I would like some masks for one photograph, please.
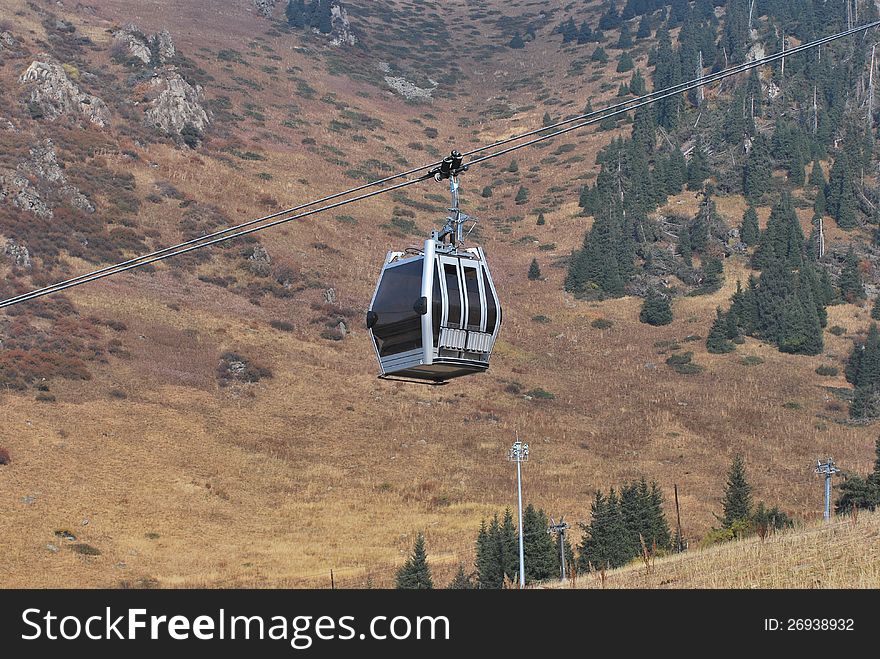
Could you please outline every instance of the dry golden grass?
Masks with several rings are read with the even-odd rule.
[[[834,520],[827,524],[820,522],[801,528],[772,535],[765,540],[755,537],[686,552],[609,571],[578,575],[574,581],[566,584],[548,584],[548,587],[603,588],[706,588],[735,589],[752,588],[797,589],[880,588],[880,513],[861,512],[855,522],[850,518]]]
[[[515,502],[514,474],[504,455],[517,430],[532,444],[532,461],[525,467],[525,498],[555,515],[586,522],[593,492],[641,476],[658,480],[668,500],[679,485],[685,535],[694,543],[710,528],[720,507],[724,474],[734,453],[744,453],[756,496],[802,519],[821,515],[821,487],[809,465],[828,452],[847,469],[865,472],[871,467],[874,428],[835,424],[825,386],[843,381],[816,376],[819,364],[842,364],[850,339],[826,334],[829,355],[791,358],[751,339],[731,355],[707,355],[703,341],[681,342],[690,335],[706,336],[717,305],[726,305],[737,280],[749,276],[743,259],[727,259],[725,288],[712,296],[676,299],[674,324],[658,329],[638,323],[639,298],[579,303],[561,291],[565,269],[552,264],[580,245],[591,220],[578,214],[579,176],[592,171],[595,154],[615,134],[587,130],[558,142],[577,143],[584,162],[550,168],[539,163],[550,151],[519,152],[519,181],[499,186],[497,196],[485,201],[474,192],[504,176],[499,167],[468,172],[466,205],[486,204],[481,230],[506,315],[490,372],[436,389],[377,382],[373,349],[359,323],[342,343],[320,340],[310,304],[322,298],[317,287],[286,301],[265,297],[257,307],[243,297],[163,265],[153,274],[127,274],[70,292],[81,314],[125,321],[129,330],[118,334],[131,358],[95,368],[89,383],[51,382],[56,404],[35,404],[32,393],[4,393],[0,399],[0,444],[12,453],[13,463],[0,469],[0,586],[106,586],[151,582],[163,586],[290,586],[326,584],[331,568],[342,585],[389,585],[419,529],[426,532],[429,556],[440,584],[451,577],[459,561],[470,565],[479,521]],[[293,49],[294,34],[264,38],[281,58],[277,67],[300,66],[316,99],[296,99],[303,128],[281,128],[276,111],[296,93],[284,78],[277,84],[255,67],[247,70],[265,89],[249,96],[228,92],[236,109],[249,100],[267,110],[267,128],[233,127],[245,148],[263,152],[267,161],[239,161],[235,170],[213,156],[153,144],[136,164],[110,158],[111,165],[133,172],[141,195],[166,180],[200,203],[215,203],[237,222],[268,212],[263,195],[290,206],[353,185],[340,169],[300,147],[304,136],[344,149],[353,165],[393,147],[413,165],[431,158],[407,145],[422,134],[411,121],[433,112],[443,151],[535,126],[541,111],[479,126],[480,112],[506,81],[540,72],[563,103],[549,108],[556,115],[613,98],[618,85],[599,91],[615,64],[603,68],[604,79],[573,85],[567,75],[572,56],[531,44],[522,52],[503,50],[484,76],[462,80],[459,107],[476,122],[465,130],[443,102],[414,107],[375,87],[326,74],[311,56]],[[275,260],[287,259],[336,292],[342,305],[366,309],[385,250],[412,243],[381,230],[396,203],[382,197],[345,209],[359,224],[340,223],[330,215],[277,228],[258,236]],[[93,17],[56,10],[92,31],[135,19],[149,33],[170,26],[179,48],[221,83],[230,77],[215,56],[199,56],[199,47],[239,49],[270,27],[243,3],[140,3],[106,0]],[[325,130],[330,106],[319,99],[328,92],[384,121],[383,139],[359,144]],[[218,388],[214,371],[225,350],[241,351],[272,367],[274,378],[254,385]],[[179,238],[177,204],[143,204],[138,220],[168,243]],[[667,356],[656,342],[678,340],[706,370],[697,376],[676,375],[663,363]],[[829,325],[840,324],[851,334],[868,326],[868,311],[847,305],[829,309]],[[564,199],[537,228],[533,209],[553,185],[566,187]],[[103,553],[92,558],[73,553],[53,532],[68,529]],[[556,394],[553,401],[528,400],[504,391],[511,380]],[[511,197],[520,183],[528,186],[534,203],[516,207]],[[518,107],[535,102],[527,88],[504,94]],[[546,281],[528,282],[527,265],[537,255]],[[416,200],[447,191],[428,184],[406,192]],[[489,220],[525,215],[504,234]],[[742,200],[718,208],[737,225]],[[670,201],[693,213],[697,199],[686,193]],[[556,248],[546,251],[518,240],[528,234]],[[441,219],[419,212],[415,220],[424,231]],[[218,274],[226,262],[217,258],[198,272]],[[276,318],[296,325],[290,333],[270,329]],[[599,316],[615,322],[607,331],[589,326]],[[466,2],[451,2],[449,12],[462,17]],[[765,359],[755,367],[741,364],[745,354]],[[0,0],[3,8],[26,8],[24,1]],[[7,67],[2,83],[15,85],[13,67]],[[290,144],[271,142],[261,132],[284,137]],[[127,392],[125,401],[109,396],[111,388]],[[327,243],[340,253],[317,250],[314,243]],[[257,179],[260,170],[274,174],[271,182]],[[73,275],[89,267],[75,262]]]

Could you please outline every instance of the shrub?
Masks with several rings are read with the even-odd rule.
[[[264,378],[272,378],[272,373],[270,369],[246,358],[234,352],[226,352],[221,357],[217,372],[218,378],[222,387],[234,381],[251,383],[259,381]]]
[[[753,366],[763,364],[764,362],[763,358],[756,356],[744,356],[740,361],[741,364],[747,366]]]
[[[597,318],[592,321],[591,324],[592,327],[602,330],[607,329],[613,326],[613,321],[603,318]]]
[[[547,400],[551,400],[555,399],[555,395],[547,391],[542,388],[536,388],[527,392],[526,395],[534,399]]]
[[[670,324],[673,319],[672,309],[669,301],[666,297],[655,292],[651,291],[645,300],[642,307],[639,318],[640,322],[655,326],[660,326]]]
[[[127,393],[121,389],[115,388],[109,391],[108,394],[113,399],[123,400],[127,399]]]
[[[833,325],[829,330],[833,335],[837,336],[841,336],[846,334],[846,329],[837,325]]]
[[[76,553],[87,556],[96,556],[101,555],[101,551],[95,547],[85,543],[79,543],[70,546],[70,549]]]
[[[269,323],[271,327],[277,330],[287,332],[292,332],[294,329],[294,325],[290,322],[279,320],[273,320]]]
[[[56,397],[50,393],[40,392],[35,398],[36,401],[39,402],[49,403],[56,402]]]
[[[666,364],[670,366],[676,373],[683,374],[697,374],[704,370],[702,366],[692,363],[692,359],[693,353],[689,351],[685,353],[677,354],[672,355],[666,359]]]
[[[838,375],[838,370],[836,367],[824,365],[820,365],[822,366],[817,367],[815,371],[818,375],[832,377]]]
[[[532,321],[543,324],[547,324],[551,322],[550,318],[545,315],[541,314],[542,315],[537,315],[532,317]]]
[[[11,463],[11,457],[9,451],[3,447],[0,447],[0,466],[7,465]]]

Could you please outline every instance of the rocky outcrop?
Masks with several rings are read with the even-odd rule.
[[[43,193],[50,199],[62,198],[75,208],[88,213],[93,213],[95,208],[88,198],[69,182],[58,162],[57,155],[52,141],[46,139],[30,149],[31,158],[19,164],[15,170],[0,170],[0,201],[6,201],[23,210],[30,212],[42,218],[53,218],[52,208]],[[39,184],[41,183],[51,184],[51,189]]]
[[[0,34],[0,50],[7,48],[14,48],[17,43],[15,39],[10,32],[6,31],[2,31]]]
[[[273,10],[276,4],[276,0],[253,0],[254,5],[260,14],[266,17],[271,16]]]
[[[3,255],[15,266],[26,269],[31,269],[33,264],[30,253],[25,245],[9,238],[4,245]]]
[[[251,254],[248,257],[248,269],[255,275],[261,277],[265,277],[269,275],[271,271],[271,259],[269,254],[265,247],[258,243],[253,249]]]
[[[176,49],[172,39],[171,35],[167,30],[163,30],[155,35],[156,47],[160,63],[165,64],[171,61],[176,56]]]
[[[331,42],[336,46],[344,45],[353,46],[359,41],[353,30],[345,8],[341,4],[336,4],[331,7],[331,23],[332,27],[331,36]]]
[[[51,140],[47,139],[30,149],[31,160],[19,166],[19,170],[31,174],[56,186],[61,196],[69,202],[71,206],[88,213],[95,213],[95,208],[86,196],[80,192],[77,188],[69,183],[58,162],[56,150]]]
[[[157,74],[150,82],[156,95],[145,113],[145,120],[148,125],[174,135],[180,135],[186,126],[190,125],[199,131],[204,131],[210,123],[211,119],[202,104],[203,92],[200,86],[193,87],[177,71],[169,70]]]
[[[110,113],[106,104],[99,98],[83,92],[71,79],[63,67],[45,55],[39,60],[35,60],[19,78],[20,83],[30,88],[29,101],[33,110],[41,113],[43,117],[53,121],[62,116],[83,116],[96,126],[105,127],[110,122]]]
[[[16,207],[22,210],[31,212],[42,218],[50,218],[54,216],[52,210],[42,198],[39,192],[31,183],[27,176],[16,170],[0,170],[0,201],[12,203]]]
[[[134,24],[129,25],[113,33],[115,41],[115,48],[120,49],[128,56],[138,59],[145,65],[163,65],[168,63],[175,57],[176,51],[171,34],[166,30],[153,35],[147,35]]]

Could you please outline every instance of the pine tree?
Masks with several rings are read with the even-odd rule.
[[[427,563],[427,556],[425,548],[425,540],[423,534],[419,532],[413,551],[411,555],[397,573],[396,580],[396,587],[399,589],[433,589],[433,583],[431,578],[430,569]]]
[[[532,281],[541,280],[541,271],[538,263],[536,258],[533,258],[528,271],[528,279]]]
[[[664,296],[651,289],[645,300],[641,309],[639,318],[640,322],[656,326],[660,326],[670,324],[673,319],[672,309],[669,300]]]
[[[639,23],[636,35],[636,38],[639,39],[649,38],[652,34],[652,30],[650,18],[646,12],[642,17]]]
[[[818,159],[814,159],[811,170],[810,176],[808,182],[810,186],[820,190],[824,190],[826,183],[823,170]]]
[[[520,186],[515,198],[515,202],[517,205],[521,205],[525,204],[528,200],[528,190],[524,186]]]
[[[724,514],[722,520],[723,527],[729,530],[735,523],[749,521],[752,515],[751,487],[746,478],[745,465],[741,455],[735,456],[727,475],[727,481],[724,491],[723,510]]]
[[[621,73],[631,71],[634,67],[634,61],[631,55],[626,51],[624,51],[619,58],[616,70],[617,73]]]
[[[687,178],[688,189],[693,190],[697,190],[702,188],[704,180],[709,177],[711,173],[705,153],[702,145],[702,141],[699,134],[692,152],[690,162],[688,163]]]
[[[290,0],[286,8],[286,16],[289,26],[297,29],[305,27],[305,5],[304,0]]]
[[[572,17],[559,28],[563,38],[563,44],[575,41],[578,37],[578,30]]]
[[[539,213],[537,218],[536,223],[537,226],[541,226],[545,225],[546,221],[543,213]]]
[[[783,194],[779,201],[772,209],[766,229],[761,235],[752,260],[753,267],[760,269],[766,268],[769,262],[775,259],[782,260],[785,265],[791,268],[799,268],[803,262],[805,242],[802,230],[789,195]]]
[[[745,244],[750,247],[757,244],[760,236],[760,231],[757,213],[754,206],[749,205],[743,216],[742,223],[740,227],[740,240]]]
[[[870,314],[871,318],[875,320],[880,320],[880,295],[875,300]]]
[[[512,49],[521,49],[525,47],[525,43],[522,37],[519,33],[515,33],[511,39],[508,43],[508,47]]]
[[[772,180],[772,163],[767,142],[763,136],[758,135],[753,138],[750,152],[743,171],[743,190],[748,199],[752,201],[758,201],[762,195],[768,191]]]
[[[593,52],[591,56],[591,60],[595,62],[606,63],[608,62],[608,57],[606,52],[601,46],[597,46],[597,47]]]
[[[548,522],[547,517],[543,510],[536,509],[529,503],[523,512],[523,540],[525,571],[526,582],[546,580],[556,576],[559,572],[559,558],[557,548],[552,538],[548,532]]]
[[[646,83],[639,69],[636,69],[629,84],[629,90],[632,95],[637,96],[643,96],[646,92]]]
[[[519,571],[518,542],[517,531],[510,508],[506,508],[499,531],[498,538],[498,549],[503,572],[503,576],[510,580],[516,580]]]
[[[583,45],[589,43],[592,39],[593,35],[592,30],[587,22],[588,21],[583,21],[578,32],[577,39],[577,45]]]
[[[454,590],[465,590],[474,589],[474,585],[470,575],[466,574],[465,572],[463,563],[459,563],[459,567],[453,579],[447,587],[447,589]]]
[[[716,318],[709,332],[706,343],[708,352],[715,354],[725,354],[735,351],[735,345],[728,338],[728,320],[727,315],[722,312],[720,308],[716,308]]]
[[[853,247],[851,246],[848,251],[846,257],[845,264],[840,276],[839,286],[841,295],[846,302],[855,303],[865,299],[866,295],[859,268],[859,261],[855,254]]]
[[[616,44],[616,48],[623,49],[630,49],[633,45],[633,39],[629,28],[628,23],[623,23],[620,32],[619,38]]]

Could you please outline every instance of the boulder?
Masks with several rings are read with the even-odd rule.
[[[21,210],[29,211],[42,218],[50,218],[54,216],[52,210],[42,198],[38,190],[32,185],[30,180],[21,171],[7,170],[0,170],[0,202],[8,201]]]
[[[4,254],[15,266],[26,269],[31,269],[33,265],[30,253],[25,245],[12,239],[8,239],[4,247]]]
[[[259,13],[264,16],[267,17],[271,16],[273,10],[276,4],[276,0],[253,0],[253,3]]]
[[[261,277],[265,277],[269,275],[271,270],[271,259],[267,250],[261,244],[257,244],[254,248],[252,252],[248,257],[248,268],[253,274]]]
[[[359,42],[354,32],[348,17],[346,9],[340,4],[336,4],[331,7],[331,23],[332,27],[331,36],[331,44],[338,46],[344,45],[353,46]]]
[[[145,113],[145,124],[170,134],[180,135],[188,124],[200,131],[204,131],[210,123],[210,116],[202,105],[203,93],[201,86],[192,86],[176,71],[168,70],[156,74],[150,82],[156,95]]]
[[[33,61],[26,71],[19,78],[20,83],[30,88],[30,104],[39,110],[45,118],[53,121],[63,115],[84,116],[92,123],[100,127],[106,126],[110,120],[110,113],[108,107],[100,98],[85,93],[72,81],[63,67],[44,54],[41,59]]]

